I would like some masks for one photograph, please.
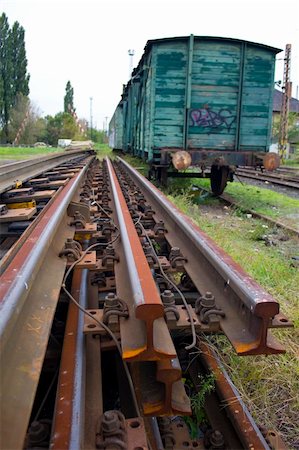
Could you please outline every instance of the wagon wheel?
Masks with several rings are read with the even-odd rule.
[[[212,165],[211,168],[211,188],[212,192],[216,195],[221,195],[223,192],[227,184],[228,176],[229,172],[229,168],[228,166],[224,166]]]

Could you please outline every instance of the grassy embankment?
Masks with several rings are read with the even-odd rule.
[[[34,148],[28,147],[0,147],[0,160],[21,160],[30,158],[41,155],[45,155],[51,153],[61,152],[62,150],[61,148],[49,147],[38,147]]]
[[[280,220],[286,224],[299,229],[299,201],[296,199],[280,193],[268,189],[234,181],[233,183],[228,183],[225,193],[229,194],[244,210],[252,210],[258,213],[262,214],[271,218]],[[191,184],[208,189],[210,188],[210,180],[206,179],[193,179]]]
[[[52,153],[62,152],[65,151],[61,148],[55,147],[35,147],[37,148],[31,147],[0,147],[0,160],[21,160],[30,158],[40,156],[46,155]],[[112,154],[111,150],[107,144],[95,144],[95,149],[99,157],[102,158]]]
[[[194,194],[190,188],[193,182],[197,184],[209,183],[209,180],[175,180],[166,191],[170,200],[185,213],[223,249],[249,273],[254,279],[280,302],[281,309],[295,325],[294,329],[275,331],[273,333],[285,347],[287,354],[275,356],[238,357],[226,339],[221,335],[211,342],[216,343],[225,366],[254,417],[261,426],[279,429],[289,448],[299,448],[299,397],[299,365],[298,361],[299,349],[299,295],[298,291],[299,281],[298,261],[292,258],[299,257],[299,240],[266,225],[263,221],[248,217],[240,211],[226,207],[215,197],[207,196],[199,199],[200,206],[194,202]],[[290,215],[290,225],[298,217],[299,201],[266,189],[233,183],[228,186],[227,192],[232,196],[246,209],[254,209],[263,214],[282,218]],[[140,159],[124,158],[133,165],[140,167]]]
[[[254,417],[260,424],[278,429],[283,435],[290,448],[299,448],[298,436],[299,412],[299,364],[298,360],[299,352],[299,295],[298,291],[299,281],[298,262],[295,258],[299,258],[299,246],[298,239],[290,238],[280,231],[268,228],[262,221],[250,218],[239,212],[227,210],[223,213],[223,206],[208,208],[195,206],[187,195],[169,196],[173,202],[182,210],[222,248],[250,274],[255,280],[279,301],[282,310],[294,323],[295,329],[275,331],[274,334],[287,350],[285,355],[274,356],[238,357],[232,350],[226,339],[222,337],[216,339],[217,347],[221,349],[222,358],[232,378]],[[262,204],[263,192],[260,192],[260,201]],[[268,208],[266,199],[264,209]],[[285,208],[289,208],[287,199]],[[299,208],[299,200],[296,207]]]

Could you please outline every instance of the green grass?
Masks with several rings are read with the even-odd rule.
[[[299,217],[299,200],[287,196],[267,189],[237,182],[228,183],[225,193],[229,194],[240,206],[243,210],[251,210],[274,219],[278,219],[283,221],[290,226],[298,227]],[[173,183],[171,183],[168,192],[172,192],[172,191],[184,193],[188,192],[192,193],[192,184],[200,187],[209,188],[209,180],[205,179],[192,179],[190,180],[184,180],[184,184],[180,184],[184,187],[179,190],[180,185],[177,180]],[[217,200],[210,197],[210,202],[216,202]]]
[[[110,157],[114,156],[113,155],[112,149],[107,145],[109,144],[103,144],[95,143],[94,145],[94,149],[96,150],[98,158],[101,159],[103,159],[108,156]]]
[[[215,375],[212,373],[205,375],[198,374],[197,382],[198,386],[200,383],[200,390],[197,392],[195,392],[195,388],[193,382],[187,379],[188,386],[191,392],[193,392],[190,397],[192,413],[191,417],[187,416],[183,418],[189,427],[191,434],[191,439],[197,439],[198,435],[198,428],[203,426],[207,421],[207,417],[204,409],[204,405],[206,398],[208,394],[215,390]]]
[[[0,147],[0,160],[19,160],[26,159],[40,155],[45,155],[50,153],[54,153],[64,151],[60,148],[52,147],[38,147],[34,148],[28,147]]]
[[[299,256],[299,246],[298,239],[290,238],[286,241],[280,241],[279,237],[282,232],[268,227],[261,220],[249,219],[244,214],[225,208],[214,199],[215,203],[202,206],[194,205],[190,197],[182,195],[168,197],[241,266],[250,275],[276,299],[280,302],[281,310],[294,322],[295,328],[286,330],[277,330],[273,332],[281,343],[286,349],[287,354],[275,356],[238,357],[232,349],[226,338],[222,336],[218,337],[212,341],[220,351],[221,358],[254,417],[261,425],[278,429],[282,434],[289,448],[299,448],[297,423],[299,425],[299,400],[298,396],[299,382],[299,364],[298,360],[299,344],[299,270],[293,264],[292,256]],[[262,235],[269,235],[277,238],[277,246],[266,246]]]
[[[133,167],[139,170],[139,171],[142,175],[147,176],[149,167],[149,165],[144,161],[140,158],[129,155],[120,155],[125,161]]]
[[[296,159],[290,160],[292,159],[285,160],[285,161],[282,165],[282,166],[286,166],[286,167],[288,166],[295,167],[299,168],[299,162],[298,158]]]

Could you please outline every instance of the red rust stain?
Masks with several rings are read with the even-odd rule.
[[[73,185],[78,177],[80,173],[79,171],[76,176],[69,181],[69,182],[61,191],[57,196],[57,197],[50,207],[46,214],[42,217],[40,221],[37,225],[32,232],[30,236],[24,243],[14,258],[0,278],[1,288],[1,297],[0,302],[3,301],[10,287],[14,282],[23,266],[26,264],[26,260],[39,239],[44,229],[56,210],[58,205],[62,202],[62,200]]]
[[[69,448],[72,419],[72,402],[74,395],[74,378],[76,358],[76,350],[77,334],[79,311],[75,304],[70,303],[69,307],[64,340],[60,368],[57,393],[53,430],[53,436],[51,446],[51,450],[59,450]],[[78,302],[78,294],[81,281],[81,270],[74,270],[72,286],[72,294]]]
[[[131,247],[133,250],[133,255],[144,297],[145,304],[140,303],[138,306],[138,314],[139,318],[144,317],[144,320],[148,320],[150,315],[151,319],[155,318],[162,317],[164,313],[164,309],[154,281],[141,245],[139,237],[137,233],[120,186],[112,165],[110,165],[113,178],[122,210],[128,234]],[[145,310],[143,315],[141,312],[143,308]]]
[[[258,313],[262,315],[262,309],[267,307],[269,310],[268,314],[277,314],[279,311],[279,305],[275,299],[267,292],[244,271],[242,267],[238,264],[227,254],[219,247],[215,243],[207,234],[203,231],[188,217],[183,213],[171,202],[167,198],[162,192],[140,175],[143,179],[143,181],[152,191],[156,192],[171,209],[175,211],[176,215],[180,217],[193,228],[200,237],[211,250],[215,254],[227,265],[231,268],[238,278],[242,280],[247,289],[253,292],[257,298],[258,309]]]

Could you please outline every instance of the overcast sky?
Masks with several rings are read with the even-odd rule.
[[[24,27],[30,80],[30,98],[39,108],[42,115],[49,114],[53,115],[62,110],[66,84],[69,79],[74,89],[74,103],[79,117],[90,118],[90,98],[92,97],[93,123],[100,129],[109,121],[121,96],[122,86],[129,78],[129,49],[135,49],[133,64],[134,68],[140,59],[147,40],[168,37],[193,35],[230,37],[252,41],[283,49],[288,42],[292,44],[291,78],[293,82],[293,96],[296,96],[296,87],[299,83],[299,0],[293,0],[80,0],[0,0],[0,13],[5,12],[11,26],[16,19]],[[283,52],[277,55],[275,80],[283,79]]]

